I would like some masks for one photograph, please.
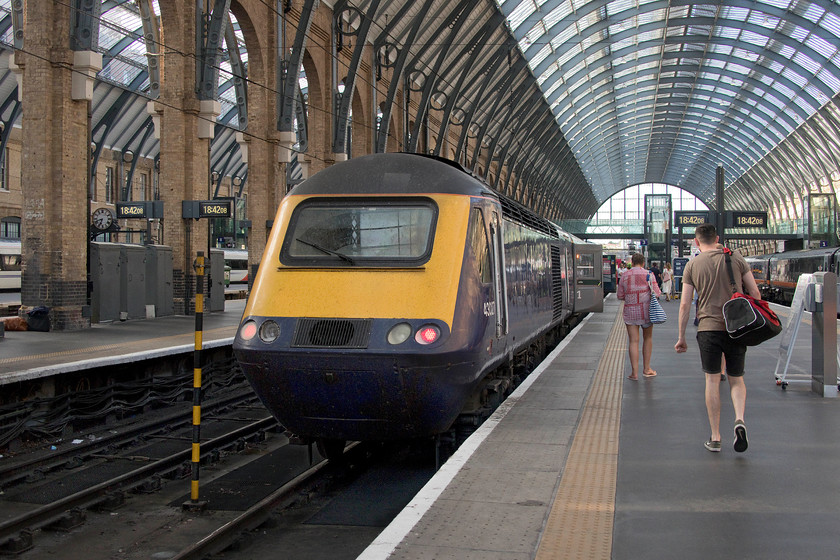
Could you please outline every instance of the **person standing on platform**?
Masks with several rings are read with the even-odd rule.
[[[730,394],[735,414],[734,435],[734,448],[736,452],[745,452],[748,446],[747,430],[744,420],[745,413],[746,389],[743,377],[744,373],[746,346],[733,341],[725,330],[722,307],[732,296],[726,265],[724,249],[720,248],[715,227],[710,224],[703,224],[695,229],[695,240],[701,252],[687,264],[683,275],[678,327],[678,340],[674,347],[677,353],[687,352],[685,334],[695,289],[698,294],[697,316],[699,320],[697,338],[703,370],[705,374],[705,401],[711,432],[710,438],[704,445],[707,450],[718,453],[721,449],[720,418],[720,386],[722,375],[722,358],[725,357],[726,371],[730,386]],[[760,294],[750,267],[740,254],[734,253],[730,257],[737,290],[760,300]]]
[[[639,344],[639,329],[642,329],[643,342],[642,347],[644,377],[653,377],[657,374],[651,367],[653,325],[650,321],[649,314],[650,299],[652,292],[657,296],[661,295],[661,291],[653,278],[652,273],[644,268],[645,258],[641,253],[633,253],[631,260],[632,268],[623,274],[617,289],[617,299],[624,301],[623,318],[628,333],[629,343],[629,355],[631,363],[631,374],[627,379],[638,380]]]
[[[657,263],[658,262],[652,262],[651,266],[650,271],[654,278],[661,291],[662,285],[662,275]]]
[[[666,301],[670,301],[672,297],[673,293],[673,274],[671,264],[666,262],[663,269],[662,274],[662,291],[666,297]]]

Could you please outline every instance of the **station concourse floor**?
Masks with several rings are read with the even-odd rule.
[[[359,559],[611,559],[840,559],[840,400],[810,392],[810,315],[805,314],[786,379],[792,381],[785,391],[776,384],[774,374],[780,346],[772,340],[748,350],[746,364],[748,451],[737,454],[732,447],[734,415],[726,381],[721,384],[722,452],[713,454],[703,447],[710,433],[704,399],[705,376],[702,372],[692,322],[687,329],[688,353],[674,353],[679,301],[662,302],[669,322],[654,327],[653,367],[659,375],[631,382],[626,331],[615,295],[609,295],[603,313],[591,314],[434,476],[422,491],[361,555]]]

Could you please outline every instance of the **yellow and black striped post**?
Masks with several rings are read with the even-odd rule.
[[[202,368],[201,356],[203,344],[204,279],[204,252],[198,252],[194,265],[196,276],[195,326],[194,365],[193,400],[193,419],[191,501],[193,506],[198,505],[199,491],[200,438],[201,404]]]

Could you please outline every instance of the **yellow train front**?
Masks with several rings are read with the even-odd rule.
[[[286,428],[297,435],[322,441],[379,440],[428,436],[446,431],[462,409],[479,405],[490,387],[509,382],[493,382],[499,372],[511,373],[517,356],[528,355],[530,346],[561,329],[574,308],[572,271],[574,244],[547,221],[500,197],[457,165],[413,154],[378,154],[349,160],[324,170],[293,189],[280,205],[234,344],[235,355],[261,399]],[[601,289],[599,268],[590,283],[592,290]],[[593,254],[592,261],[600,267],[600,258]]]

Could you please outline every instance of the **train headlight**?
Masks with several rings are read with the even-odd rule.
[[[250,320],[245,322],[240,329],[240,336],[244,341],[248,341],[254,338],[257,333],[257,327],[255,321]]]
[[[399,323],[390,329],[387,336],[387,341],[393,345],[397,345],[406,341],[412,335],[412,328],[410,324],[406,323]]]
[[[280,327],[274,320],[267,320],[259,327],[259,336],[262,341],[266,343],[272,343],[280,336]]]
[[[415,341],[423,345],[431,344],[438,340],[441,333],[439,328],[434,325],[424,325],[415,333]]]

